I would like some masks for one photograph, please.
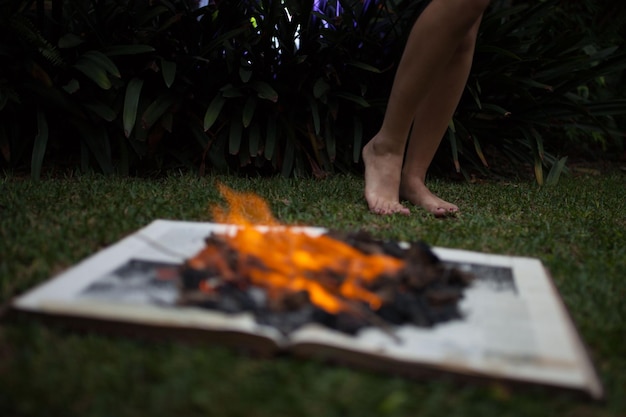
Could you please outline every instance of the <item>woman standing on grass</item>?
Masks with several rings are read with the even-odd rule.
[[[483,14],[489,4],[490,0],[432,0],[419,17],[412,29],[396,74],[382,125],[379,131],[362,150],[365,167],[365,198],[371,211],[378,214],[409,214],[409,210],[399,202],[401,197],[439,217],[457,213],[458,207],[437,197],[425,185],[426,173],[462,95],[471,68],[478,29]]]

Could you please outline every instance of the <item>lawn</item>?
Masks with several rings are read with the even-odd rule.
[[[159,343],[89,334],[77,334],[27,321],[0,323],[0,416],[313,416],[317,417],[340,416],[626,416],[626,187],[626,175],[616,169],[600,175],[564,176],[557,186],[541,188],[531,182],[499,182],[455,183],[433,181],[433,190],[462,207],[463,214],[456,219],[438,220],[416,209],[410,216],[381,217],[368,213],[362,198],[362,178],[340,175],[323,180],[303,179],[252,179],[174,175],[158,180],[92,176],[71,176],[34,182],[9,176],[0,179],[0,299],[3,303],[157,218],[210,221],[209,206],[221,201],[214,182],[220,181],[238,190],[253,191],[268,200],[276,216],[285,223],[321,226],[343,230],[367,230],[380,237],[407,240],[421,239],[432,245],[494,253],[538,257],[547,265],[601,375],[608,396],[605,403],[592,403],[570,395],[536,389],[516,390],[494,384],[484,386],[460,385],[447,380],[415,381],[289,358],[259,359],[215,346],[185,344],[173,341]]]

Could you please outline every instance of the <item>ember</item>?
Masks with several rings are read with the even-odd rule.
[[[232,312],[251,311],[260,323],[269,324],[287,333],[307,323],[318,322],[341,331],[353,333],[363,327],[373,325],[386,329],[395,324],[410,323],[421,326],[427,326],[459,316],[456,304],[472,277],[441,263],[425,244],[419,243],[402,246],[396,243],[379,241],[362,232],[353,234],[328,233],[314,237],[294,227],[281,226],[272,215],[266,202],[254,194],[239,194],[220,184],[220,191],[229,205],[229,211],[214,207],[213,216],[217,222],[239,225],[233,234],[213,234],[207,238],[205,247],[184,265],[181,303]],[[271,226],[266,230],[259,230],[258,225]]]

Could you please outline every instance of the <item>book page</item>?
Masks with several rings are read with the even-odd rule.
[[[363,330],[351,337],[317,326],[308,326],[296,332],[291,338],[294,344],[323,345],[401,361],[416,365],[427,364],[459,373],[487,376],[575,388],[584,386],[596,395],[601,395],[602,389],[579,339],[541,262],[535,259],[511,257],[440,248],[433,248],[441,260],[453,266],[475,273],[476,280],[464,293],[460,306],[463,317],[428,328],[405,325],[395,328],[393,338],[385,331],[372,327]]]
[[[156,326],[191,327],[208,330],[235,331],[266,337],[277,343],[284,337],[278,331],[268,326],[259,325],[249,313],[229,314],[193,307],[183,307],[176,305],[179,291],[175,281],[167,278],[177,278],[177,270],[187,257],[192,256],[203,247],[204,240],[211,232],[224,233],[235,230],[234,226],[204,223],[157,220],[146,227],[84,260],[72,268],[15,300],[12,306],[18,310],[52,314],[56,314],[139,323]]]

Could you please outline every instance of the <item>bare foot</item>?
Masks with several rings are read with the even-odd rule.
[[[405,177],[401,181],[400,194],[404,198],[413,204],[423,208],[435,216],[440,218],[442,217],[453,216],[459,213],[459,209],[457,206],[442,199],[437,196],[430,191],[421,179],[413,177],[409,179]]]
[[[395,154],[391,152],[381,151],[377,145],[377,136],[363,147],[362,155],[365,166],[365,188],[364,195],[371,212],[378,214],[385,215],[393,214],[397,213],[407,215],[410,213],[409,209],[403,206],[399,200],[399,191],[403,153]]]

